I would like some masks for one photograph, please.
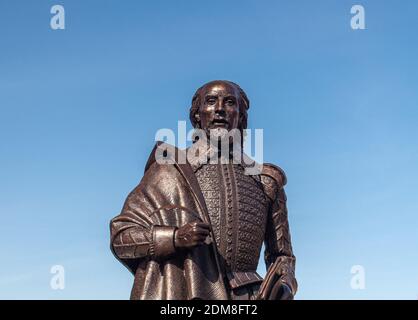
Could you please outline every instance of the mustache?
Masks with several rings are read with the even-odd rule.
[[[211,123],[212,124],[229,124],[229,122],[224,118],[216,118],[212,120]]]

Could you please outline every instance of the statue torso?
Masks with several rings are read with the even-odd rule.
[[[245,175],[244,168],[241,164],[230,164],[205,164],[199,167],[195,172],[207,206],[221,262],[227,273],[255,273],[258,263],[262,244],[264,239],[269,203],[259,176]],[[252,278],[246,274],[245,278]]]

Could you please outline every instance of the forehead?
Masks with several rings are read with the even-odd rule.
[[[203,96],[210,95],[220,95],[225,96],[229,95],[238,96],[238,92],[236,88],[232,85],[227,83],[212,83],[214,84],[209,84],[204,87],[203,90],[202,94]]]

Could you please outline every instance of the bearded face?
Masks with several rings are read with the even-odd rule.
[[[201,103],[195,117],[201,129],[205,130],[208,136],[211,130],[220,129],[224,129],[230,131],[239,127],[240,112],[239,103],[239,92],[235,86],[226,82],[213,82],[204,87],[201,92]]]

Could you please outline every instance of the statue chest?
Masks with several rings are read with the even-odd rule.
[[[218,250],[227,269],[234,271],[254,271],[257,267],[262,244],[264,239],[269,203],[259,176],[245,175],[243,166],[236,164],[207,164],[199,168],[196,172],[196,176],[203,194],[207,207]]]

